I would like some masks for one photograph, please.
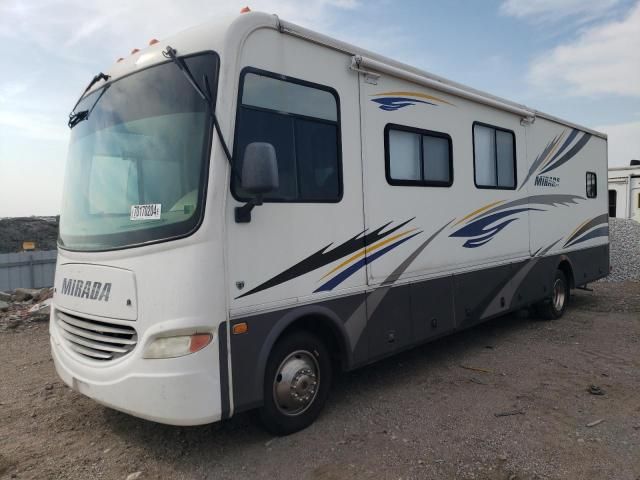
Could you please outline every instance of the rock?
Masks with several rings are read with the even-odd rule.
[[[142,475],[142,471],[138,471],[128,475],[126,478],[126,480],[137,480]]]
[[[587,390],[590,394],[601,396],[606,394],[605,390],[600,387],[596,385],[590,385]]]
[[[40,303],[35,305],[28,310],[30,320],[35,321],[45,321],[49,320],[51,299],[47,299]]]
[[[9,303],[0,299],[0,312],[4,312],[8,310],[9,306]]]
[[[640,280],[640,243],[637,238],[640,238],[640,223],[630,219],[609,218],[610,240],[610,264],[613,270],[603,281],[611,282],[615,281],[636,280]]]
[[[12,300],[12,295],[9,293],[0,291],[0,301],[9,302]]]
[[[41,303],[48,299],[49,299],[53,297],[53,287],[49,288],[45,288],[41,289],[39,295],[35,298],[36,302]]]
[[[23,302],[28,301],[36,297],[40,294],[40,290],[34,289],[21,288],[17,288],[14,292],[13,299],[14,301]]]

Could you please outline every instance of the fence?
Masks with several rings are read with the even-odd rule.
[[[57,253],[56,249],[48,251],[41,251],[0,254],[0,291],[5,291],[12,290],[19,287],[26,288],[40,288],[53,286]]]

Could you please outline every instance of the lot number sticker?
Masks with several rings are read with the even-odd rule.
[[[132,205],[130,213],[130,220],[134,221],[137,220],[157,220],[161,219],[161,204],[147,204],[145,205]]]

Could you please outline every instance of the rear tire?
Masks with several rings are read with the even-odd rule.
[[[263,395],[263,405],[259,411],[260,419],[266,430],[275,435],[287,435],[306,428],[319,416],[328,396],[332,379],[332,365],[328,350],[323,342],[313,334],[303,331],[289,334],[278,341],[270,354],[265,373]]]
[[[552,320],[561,318],[565,312],[569,303],[570,297],[570,289],[568,281],[565,274],[561,270],[557,270],[551,288],[551,295],[537,305],[537,311],[545,320]]]

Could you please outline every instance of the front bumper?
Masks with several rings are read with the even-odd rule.
[[[68,386],[82,394],[106,406],[147,420],[174,425],[195,425],[211,423],[221,419],[221,395],[217,338],[201,351],[181,357],[168,359],[145,359],[141,357],[141,347],[113,364],[89,365],[64,346],[58,336],[55,328],[52,324],[50,338],[53,361],[58,375]]]

